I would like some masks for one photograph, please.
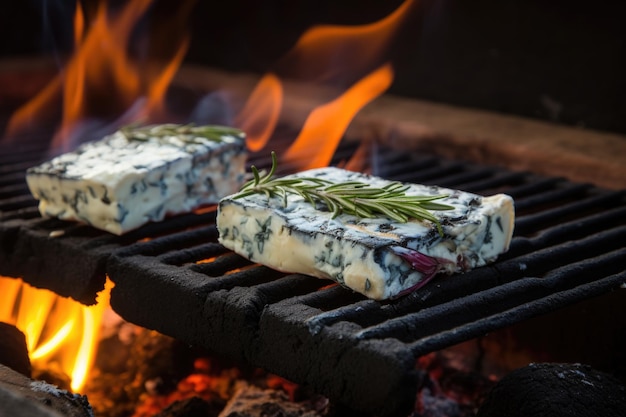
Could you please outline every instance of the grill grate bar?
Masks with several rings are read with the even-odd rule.
[[[560,187],[530,196],[516,199],[516,209],[522,211],[531,209],[538,210],[553,206],[562,204],[569,201],[575,201],[585,196],[585,193],[592,187],[586,184],[577,184],[563,183]]]
[[[584,240],[534,252],[529,255],[503,262],[497,266],[483,268],[467,273],[462,277],[448,277],[428,286],[441,288],[444,295],[431,301],[428,297],[409,305],[397,306],[390,312],[376,302],[363,303],[358,310],[351,306],[343,306],[337,311],[327,311],[311,319],[310,324],[317,327],[331,325],[339,321],[348,319],[368,328],[359,334],[360,338],[380,338],[391,337],[418,340],[431,332],[434,325],[454,326],[446,316],[454,312],[455,308],[460,309],[459,320],[469,322],[485,314],[486,309],[507,309],[506,303],[522,303],[537,296],[537,292],[532,292],[535,285],[542,291],[549,292],[557,289],[556,283],[547,279],[560,268],[554,268],[552,264],[560,265],[560,262],[552,262],[553,259],[562,259],[566,262],[571,261],[565,270],[571,273],[561,286],[574,285],[576,275],[585,276],[594,270],[596,274],[614,273],[624,268],[620,261],[626,253],[619,241],[608,245],[599,238],[593,236]],[[482,281],[488,269],[493,273],[488,276],[491,286],[472,289],[460,281]],[[608,236],[608,240],[624,235],[626,230],[623,226]],[[607,267],[618,268],[608,272],[602,269]],[[454,287],[462,288],[462,292],[456,291]],[[431,318],[428,314],[435,314],[437,318]],[[429,287],[422,292],[428,293]]]
[[[7,172],[0,173],[1,177],[0,178],[0,186],[5,187],[3,186],[19,184],[23,186],[24,190],[26,190],[26,184],[24,180],[24,171],[9,171]]]
[[[502,191],[514,196],[518,215],[511,249],[494,264],[468,272],[462,277],[443,277],[402,298],[384,303],[366,299],[331,282],[296,274],[284,274],[250,262],[218,245],[215,206],[146,226],[119,237],[76,224],[38,217],[35,201],[29,195],[24,180],[23,168],[45,153],[25,152],[27,162],[11,160],[11,168],[0,168],[0,274],[23,277],[36,286],[44,286],[87,303],[92,302],[107,273],[115,283],[110,304],[125,319],[238,360],[242,360],[312,388],[352,408],[382,416],[402,414],[412,407],[419,378],[415,366],[416,357],[614,289],[626,281],[624,266],[626,234],[626,191],[605,191],[586,184],[574,184],[559,178],[545,178],[524,172],[515,172],[380,148],[371,156],[371,171],[388,179],[452,187],[485,194]],[[339,164],[349,160],[357,146],[341,145],[333,161]],[[249,160],[261,169],[269,167],[269,155],[256,154]],[[60,280],[51,284],[48,270],[56,270]],[[25,264],[22,259],[38,259],[37,264]],[[62,261],[80,259],[80,264]]]
[[[220,277],[232,271],[247,267],[248,266],[253,265],[253,263],[233,253],[228,252],[225,254],[217,258],[211,263],[197,265],[192,269],[195,271],[200,272],[210,277]],[[256,272],[256,278],[263,280],[266,278],[265,270],[259,270]],[[255,275],[253,272],[249,278],[255,279]],[[254,281],[252,281],[253,285]]]
[[[568,218],[576,218],[590,212],[599,212],[604,213],[612,207],[625,204],[626,192],[607,192],[596,195],[591,195],[587,197],[580,196],[572,202],[568,201],[564,201],[556,207],[546,208],[540,211],[533,207],[533,213],[520,216],[516,221],[516,232],[522,235],[526,235],[537,231],[542,227],[546,227],[546,225],[558,224],[568,220]],[[537,199],[533,199],[535,204],[540,205],[542,200]],[[522,204],[528,201],[522,199],[520,203],[529,208],[528,204]]]
[[[446,164],[428,168],[423,171],[415,172],[404,172],[403,174],[393,175],[394,174],[388,176],[389,179],[405,182],[413,182],[428,185],[438,185],[443,183],[451,176],[456,176],[458,173],[463,171],[463,164],[457,163],[459,164]]]
[[[496,194],[505,190],[508,192],[514,185],[523,183],[528,176],[526,173],[516,172],[511,172],[509,173],[494,173],[489,177],[475,181],[467,182],[463,181],[455,185],[460,189],[484,195]]]
[[[532,272],[524,277],[520,277],[493,288],[466,296],[461,301],[457,299],[402,316],[368,328],[357,333],[358,338],[379,338],[393,337],[406,341],[418,341],[430,335],[451,329],[460,327],[467,323],[471,323],[483,317],[495,314],[543,297],[556,292],[570,289],[574,286],[585,283],[585,277],[590,273],[616,273],[620,259],[625,259],[626,249],[619,249],[595,258],[573,263],[562,269],[554,269],[541,278],[533,276]]]
[[[506,327],[513,323],[539,316],[576,303],[596,297],[620,287],[626,280],[626,270],[565,291],[553,293],[542,298],[536,299],[490,316],[487,316],[468,324],[425,337],[411,344],[412,353],[417,357],[446,347],[458,343],[483,335],[495,329]]]
[[[517,201],[520,199],[531,197],[540,193],[553,190],[558,187],[563,183],[563,180],[559,178],[545,178],[537,177],[533,175],[529,175],[526,179],[526,182],[507,189],[506,192],[510,195]]]
[[[23,194],[27,193],[28,191],[24,184],[16,182],[17,183],[11,183],[4,185],[0,185],[0,199],[11,198],[16,195]]]
[[[181,266],[187,264],[199,265],[195,262],[202,262],[208,259],[216,258],[218,256],[228,252],[222,245],[221,245],[216,242],[210,242],[202,244],[159,256],[159,259],[165,264]],[[198,267],[198,272],[202,272],[199,269]]]
[[[559,224],[555,224],[538,232],[535,238],[518,237],[513,240],[509,251],[499,259],[504,260],[540,248],[558,244],[560,242],[568,240],[581,238],[596,233],[600,233],[616,225],[626,224],[626,205],[581,218],[577,218],[565,223]],[[520,221],[524,221],[523,217]]]
[[[0,205],[0,210],[5,211],[15,211],[32,206],[32,197],[28,195],[19,195],[19,196],[4,198]]]

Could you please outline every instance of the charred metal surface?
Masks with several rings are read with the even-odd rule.
[[[196,227],[200,224],[213,222],[214,213],[194,213],[180,216],[161,223],[151,224],[120,237],[86,226],[54,219],[42,219],[37,209],[37,202],[29,193],[25,180],[25,170],[48,158],[46,150],[30,146],[23,149],[18,145],[0,147],[0,275],[21,278],[35,287],[50,289],[61,295],[73,298],[85,304],[94,304],[98,292],[104,288],[107,261],[113,252],[146,239],[166,235],[165,244],[181,245],[172,237],[167,237],[178,231]],[[194,231],[184,237],[185,244],[193,244],[195,239],[208,238]]]
[[[412,408],[422,375],[414,363],[420,356],[619,289],[626,281],[626,191],[609,191],[560,179],[381,149],[370,162],[371,172],[390,179],[447,186],[483,194],[505,192],[515,197],[517,217],[515,234],[510,251],[493,264],[459,276],[441,277],[412,294],[391,302],[374,302],[329,282],[301,275],[280,273],[238,257],[218,244],[214,208],[149,225],[118,238],[85,226],[40,218],[24,184],[24,170],[43,155],[27,151],[23,161],[3,155],[0,171],[0,275],[23,277],[26,281],[87,303],[92,302],[108,274],[115,284],[110,304],[124,319],[240,361],[244,361],[310,387],[353,409],[382,416],[405,414]],[[342,147],[334,163],[344,162],[355,149]],[[267,166],[269,160],[266,154],[250,161],[260,167]]]

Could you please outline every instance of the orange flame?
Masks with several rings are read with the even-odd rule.
[[[341,161],[338,165],[338,167],[343,168],[347,170],[371,173],[371,167],[366,166],[367,157],[371,150],[367,142],[363,141],[359,145],[359,146],[356,150],[352,155],[349,160],[345,161]]]
[[[154,62],[142,62],[132,56],[129,52],[135,27],[154,0],[132,0],[118,13],[112,13],[105,0],[98,2],[95,18],[87,19],[80,2],[77,6],[74,18],[74,29],[75,51],[62,71],[40,94],[14,113],[7,127],[7,137],[14,137],[36,123],[49,118],[49,114],[62,102],[61,126],[57,132],[52,145],[67,150],[69,137],[76,128],[78,123],[95,114],[108,118],[114,113],[132,108],[135,103],[140,103],[139,110],[129,116],[134,120],[143,121],[150,118],[156,118],[164,113],[163,100],[168,87],[188,48],[189,40],[185,35],[171,58],[165,65]],[[192,2],[185,2],[173,21],[182,22],[190,12]]]
[[[345,84],[348,79],[352,85],[347,91],[329,102],[319,104],[318,108],[312,108],[297,139],[284,156],[289,162],[296,162],[299,169],[304,169],[328,165],[348,125],[361,108],[386,91],[393,81],[393,71],[389,63],[381,65],[388,48],[412,9],[417,5],[414,0],[407,0],[388,16],[374,23],[352,27],[331,25],[314,26],[302,36],[294,47],[278,63],[276,71],[263,76],[234,123],[248,133],[247,146],[253,151],[259,151],[266,146],[279,120],[285,98],[283,79],[278,75],[326,84]],[[305,159],[307,163],[297,163]]]
[[[236,124],[248,133],[248,146],[253,152],[266,148],[285,108],[285,78],[293,78],[329,85],[351,85],[342,95],[333,91],[331,98],[320,94],[318,106],[308,109],[301,133],[283,156],[286,160],[297,162],[307,159],[300,167],[309,168],[328,165],[345,131],[356,114],[369,102],[385,92],[393,81],[393,70],[384,54],[416,1],[406,0],[398,9],[378,22],[354,27],[338,26],[319,26],[307,31],[288,54],[278,64],[276,70],[263,77],[236,118]],[[154,0],[131,0],[118,12],[111,11],[106,0],[99,0],[95,16],[87,16],[82,3],[78,3],[74,17],[74,34],[75,50],[62,72],[31,101],[17,111],[10,120],[7,130],[8,137],[14,137],[34,124],[59,116],[60,126],[54,138],[53,146],[68,149],[68,141],[80,122],[94,115],[110,117],[120,109],[124,111],[140,104],[137,111],[129,116],[135,120],[157,119],[166,115],[163,100],[168,88],[188,49],[190,39],[185,35],[165,64],[143,63],[130,54],[132,38],[138,23]],[[14,324],[25,333],[32,362],[56,360],[72,379],[72,388],[79,392],[93,358],[99,327],[112,284],[108,281],[95,306],[87,307],[44,290],[36,289],[18,280],[0,277],[0,320]],[[192,2],[186,2],[174,20],[181,23],[190,12]]]
[[[314,27],[304,33],[292,50],[287,53],[278,64],[279,68],[289,76],[301,79],[322,81],[327,83],[363,74],[380,65],[389,50],[389,46],[401,27],[417,4],[415,0],[406,0],[393,12],[381,20],[368,24],[354,26],[322,25]]]
[[[306,160],[305,164],[299,163],[302,169],[308,169],[327,166],[331,159],[344,133],[353,117],[363,106],[388,89],[393,79],[393,71],[390,65],[386,64],[362,79],[337,99],[314,110],[307,120],[300,134],[284,155],[285,161],[296,162]]]
[[[30,359],[34,366],[57,362],[64,373],[71,378],[71,389],[77,393],[81,390],[96,353],[96,346],[103,314],[109,303],[109,294],[113,285],[108,279],[103,291],[98,294],[96,306],[85,306],[73,300],[61,297],[48,290],[35,288],[17,279],[0,277],[0,321],[14,325],[24,333]]]
[[[283,101],[283,88],[280,80],[273,72],[265,75],[257,85],[253,91],[245,106],[238,115],[235,124],[245,131],[247,136],[247,148],[255,152],[264,148],[269,140],[278,122]]]

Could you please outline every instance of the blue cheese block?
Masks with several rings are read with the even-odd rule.
[[[222,199],[218,206],[217,226],[219,231],[219,240],[224,246],[253,261],[284,272],[305,274],[331,280],[373,299],[381,300],[394,298],[417,288],[439,273],[459,273],[493,262],[500,254],[508,250],[514,227],[514,205],[511,196],[501,194],[485,197],[461,191],[431,186],[409,184],[406,195],[448,195],[437,202],[453,206],[452,210],[432,212],[442,225],[442,234],[431,221],[412,219],[405,223],[383,218],[362,218],[344,213],[336,217],[321,204],[316,207],[296,194],[287,194],[286,200],[281,196],[269,197],[264,194],[254,194],[243,197],[231,196]],[[391,182],[380,178],[334,168],[323,168],[292,175],[320,177],[335,182],[360,181],[380,188]]]
[[[39,210],[42,216],[82,222],[103,230],[119,235],[139,227],[151,221],[162,221],[166,215],[184,213],[203,205],[218,202],[220,198],[235,192],[241,187],[245,176],[246,155],[244,134],[236,129],[214,127],[219,134],[205,137],[191,133],[163,134],[164,126],[166,131],[195,132],[177,125],[156,125],[137,130],[137,135],[129,134],[130,130],[121,130],[98,141],[87,143],[72,151],[28,170],[26,178],[30,191],[39,202]]]

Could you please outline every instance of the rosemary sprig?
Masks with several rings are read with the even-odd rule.
[[[129,125],[121,128],[120,130],[128,140],[147,141],[152,138],[156,138],[159,140],[169,137],[175,137],[184,142],[189,143],[201,143],[200,138],[209,140],[215,142],[222,142],[225,136],[232,136],[241,137],[244,135],[243,131],[232,127],[213,125],[205,125],[197,126],[193,124],[161,124],[141,127],[137,125]]]
[[[276,156],[272,151],[272,165],[268,173],[260,173],[255,166],[250,167],[254,178],[246,183],[234,198],[237,199],[254,194],[263,193],[269,198],[275,196],[282,196],[286,206],[288,194],[297,194],[314,206],[321,201],[333,214],[333,218],[343,213],[354,215],[365,218],[371,218],[382,215],[399,222],[406,222],[410,219],[428,220],[436,224],[439,233],[443,234],[440,222],[430,211],[449,210],[454,207],[436,202],[447,195],[423,196],[406,195],[409,186],[397,182],[393,182],[383,187],[375,187],[369,184],[357,181],[337,183],[324,179],[313,177],[285,178],[273,178],[278,164]]]

